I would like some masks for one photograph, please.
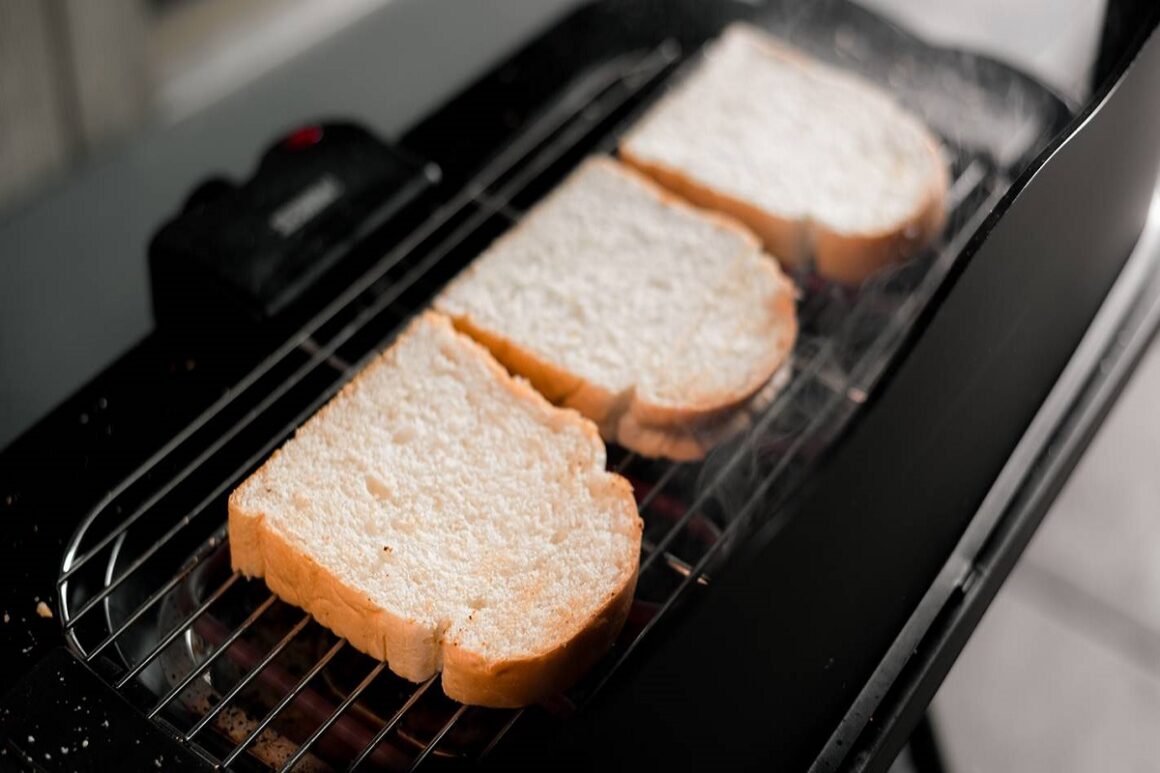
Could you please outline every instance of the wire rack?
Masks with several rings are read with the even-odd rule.
[[[436,291],[589,153],[612,150],[619,134],[673,76],[681,53],[672,42],[611,61],[578,79],[459,194],[404,240],[363,277],[116,488],[88,515],[68,547],[58,580],[64,628],[72,649],[130,701],[208,762],[230,769],[406,769],[483,759],[526,712],[455,705],[432,682],[409,684],[271,594],[261,582],[249,582],[230,571],[225,523],[227,494],[363,366]],[[611,446],[608,465],[632,481],[645,527],[637,595],[623,634],[612,652],[570,694],[536,710],[568,715],[599,691],[665,615],[709,583],[748,524],[772,515],[867,398],[898,346],[1007,185],[989,159],[960,152],[953,151],[949,226],[940,242],[920,257],[851,290],[799,275],[801,332],[790,382],[747,432],[697,464],[658,463]]]

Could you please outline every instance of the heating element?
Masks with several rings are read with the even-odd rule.
[[[614,150],[618,136],[683,68],[684,54],[674,40],[618,58],[580,76],[461,191],[354,284],[111,492],[78,528],[62,562],[58,587],[62,620],[70,647],[141,711],[209,762],[223,766],[307,770],[328,767],[404,769],[485,758],[526,711],[546,711],[563,717],[581,708],[630,657],[663,617],[696,600],[698,588],[708,586],[755,520],[775,519],[803,476],[834,442],[865,401],[1009,184],[1002,162],[943,137],[952,176],[948,226],[939,241],[918,258],[875,277],[858,290],[828,284],[807,273],[798,276],[800,328],[790,383],[747,432],[695,464],[659,463],[610,446],[609,466],[631,480],[645,526],[638,588],[628,623],[615,648],[572,691],[548,706],[513,711],[461,706],[446,698],[433,679],[415,686],[352,648],[297,609],[229,570],[226,507],[228,493],[376,354],[432,295],[589,153]]]

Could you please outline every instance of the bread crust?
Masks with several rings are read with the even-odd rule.
[[[859,283],[875,272],[889,265],[909,259],[935,240],[943,231],[947,220],[946,199],[949,188],[949,176],[936,140],[928,136],[925,141],[936,173],[921,204],[913,214],[893,228],[873,233],[851,234],[838,232],[817,223],[813,224],[811,241],[814,247],[814,258],[818,274],[836,281],[849,284]]]
[[[785,382],[777,379],[789,358],[798,330],[792,290],[775,296],[777,318],[784,319],[787,330],[778,346],[771,346],[766,353],[768,361],[757,373],[764,377],[768,370],[772,375],[737,388],[726,398],[708,406],[693,405],[685,406],[658,405],[641,399],[634,393],[619,395],[566,371],[515,342],[481,328],[468,314],[453,317],[455,327],[489,349],[495,358],[509,370],[529,380],[534,387],[555,404],[574,409],[596,423],[603,437],[649,457],[665,458],[681,462],[700,460],[715,445],[744,428],[756,402],[768,404],[770,398],[757,399],[773,381],[779,389]]]
[[[637,567],[633,566],[619,578],[619,586],[576,634],[546,651],[517,659],[491,661],[454,642],[444,643],[442,685],[448,696],[463,703],[501,708],[512,708],[542,702],[571,685],[611,648],[626,620],[633,600],[637,579]],[[637,525],[637,553],[643,526],[633,499],[626,509]],[[631,497],[631,485],[618,475],[613,484]]]
[[[765,336],[771,343],[758,367],[754,368],[749,379],[702,401],[677,405],[654,403],[634,394],[626,413],[642,425],[680,428],[721,419],[744,405],[769,382],[786,361],[796,341],[797,325],[794,285],[770,256],[762,254],[765,259],[757,262],[758,270],[764,272],[777,290],[769,298],[768,316],[770,324]],[[715,210],[696,207],[638,170],[607,157],[596,157],[589,163],[599,163],[641,184],[668,206],[685,211],[733,231],[756,249],[760,248],[760,239],[740,221],[730,214]]]
[[[840,283],[857,284],[885,266],[905,260],[929,244],[942,232],[946,219],[945,205],[949,180],[938,142],[925,127],[921,127],[925,147],[934,170],[926,194],[912,213],[891,227],[875,231],[840,231],[815,220],[785,217],[691,177],[681,169],[642,156],[633,149],[634,131],[630,131],[620,142],[618,154],[622,161],[652,178],[666,188],[695,205],[731,216],[757,234],[765,248],[789,270],[798,271],[813,266],[819,275]],[[790,48],[784,48],[770,41],[766,35],[743,24],[730,27],[725,34],[744,37],[773,56],[806,66],[812,66],[809,57]]]
[[[727,439],[749,429],[759,415],[769,407],[792,377],[792,361],[787,361],[759,391],[736,409],[702,421],[672,425],[655,425],[641,424],[632,413],[624,416],[616,432],[625,444],[646,456],[667,458],[682,462],[702,460],[712,449]]]
[[[791,272],[808,268],[812,261],[818,274],[830,280],[847,284],[857,284],[884,267],[908,259],[934,240],[943,230],[946,220],[945,201],[949,185],[947,173],[936,146],[929,151],[936,157],[938,173],[919,208],[909,217],[891,228],[876,232],[854,233],[840,232],[815,221],[789,219],[762,209],[744,200],[718,191],[691,178],[681,171],[636,155],[627,141],[618,148],[621,159],[695,205],[728,214],[757,234],[767,251]]]
[[[770,322],[766,335],[770,344],[750,373],[748,380],[682,405],[652,401],[633,390],[620,394],[564,369],[546,357],[484,327],[468,313],[456,313],[436,300],[435,307],[450,316],[455,327],[485,346],[511,372],[527,378],[550,402],[577,410],[597,424],[603,437],[645,455],[687,461],[703,458],[709,447],[708,438],[723,439],[723,433],[701,433],[698,440],[692,431],[707,425],[725,425],[730,415],[744,408],[786,362],[797,338],[797,326],[794,284],[779,268],[777,262],[768,257],[757,264],[777,290],[769,297],[768,318]],[[584,165],[599,165],[642,185],[667,206],[681,209],[738,234],[756,250],[760,249],[760,240],[734,217],[721,212],[697,208],[640,171],[602,155],[588,158]],[[456,281],[464,281],[478,267],[472,263]],[[517,233],[519,226],[497,239],[497,245]]]
[[[267,524],[266,512],[246,510],[239,501],[246,486],[263,486],[264,471],[282,454],[280,448],[229,497],[229,533],[232,568],[247,577],[261,577],[278,597],[311,613],[319,623],[346,639],[357,650],[384,661],[398,675],[415,682],[422,682],[441,670],[444,689],[450,697],[470,704],[510,708],[537,701],[566,689],[611,646],[624,623],[635,588],[643,523],[638,514],[630,483],[619,475],[602,471],[611,495],[635,538],[630,560],[620,565],[616,589],[581,625],[548,650],[509,660],[493,660],[444,639],[438,625],[403,618],[376,605]],[[550,408],[543,397],[522,379],[513,378],[478,344],[465,336],[462,341],[474,349],[493,376],[517,398]],[[574,411],[551,409],[553,420],[574,423],[591,443],[603,444],[594,425]],[[452,327],[448,318],[428,310],[401,335],[408,336],[420,322]],[[390,348],[345,386],[339,396],[355,388],[367,372],[390,356]],[[307,422],[322,421],[337,399],[338,395]]]
[[[647,160],[633,152],[630,135],[619,145],[618,154],[621,160],[683,199],[705,210],[726,214],[752,231],[770,254],[789,270],[795,270],[806,266],[810,257],[809,230],[805,222],[781,217],[758,207],[745,200],[701,184],[679,170],[657,162]]]
[[[528,380],[533,387],[551,403],[575,410],[596,424],[603,436],[605,426],[614,414],[618,395],[561,368],[514,341],[493,333],[475,322],[471,315],[458,315],[451,318],[455,328],[488,350],[494,358],[510,372]]]
[[[266,526],[266,512],[246,512],[231,495],[229,506],[229,529],[232,567],[247,577],[262,577],[271,591],[284,601],[307,611],[322,625],[345,639],[356,649],[378,659],[387,661],[391,670],[404,678],[418,682],[429,678],[438,668],[436,648],[427,627],[405,619],[375,605],[277,532]]]

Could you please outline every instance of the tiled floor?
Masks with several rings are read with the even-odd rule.
[[[933,714],[950,773],[1064,773],[1160,771],[1160,402],[1160,344],[1153,345],[1000,595],[990,609],[935,700]]]

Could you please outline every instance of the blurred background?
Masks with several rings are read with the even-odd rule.
[[[81,163],[105,153],[149,126],[177,123],[369,13],[388,0],[110,0],[95,4],[82,0],[0,1],[0,208],[8,208]]]
[[[0,216],[80,165],[99,158],[146,129],[177,124],[369,16],[391,0],[105,0],[98,4],[76,0],[0,0]],[[866,0],[862,4],[881,10],[931,39],[1005,56],[1066,94],[1081,98],[1105,0],[922,2],[915,0]],[[567,0],[527,0],[496,4],[500,11],[538,19],[577,2]]]
[[[403,116],[421,114],[536,28],[576,3],[572,0],[489,0],[467,15],[464,0],[0,0],[0,448],[150,329],[144,246],[149,233],[198,180],[214,172],[244,173],[271,139],[304,117],[354,114],[385,135],[398,131]],[[934,703],[934,730],[950,771],[1160,771],[1160,448],[1160,353],[1153,348]],[[1030,72],[1073,100],[1086,97],[1104,0],[863,0],[931,41],[992,54]],[[385,5],[405,14],[422,2],[444,4],[448,28],[437,37],[451,54],[440,72],[412,72]],[[75,302],[60,302],[61,287],[75,289]],[[372,69],[361,52],[377,49]]]

